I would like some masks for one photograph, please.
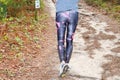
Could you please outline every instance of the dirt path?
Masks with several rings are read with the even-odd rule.
[[[111,19],[107,16],[104,15],[92,7],[88,6],[87,6],[82,0],[80,4],[79,15],[79,23],[77,28],[76,33],[74,37],[74,48],[72,57],[70,65],[72,66],[71,70],[68,74],[68,76],[64,79],[68,78],[68,80],[120,80],[120,72],[119,74],[120,68],[120,29],[120,25],[112,19]],[[54,19],[55,17],[55,9],[54,5],[50,0],[46,0],[46,2],[50,10],[51,15]],[[55,80],[58,80],[58,78],[55,78]],[[59,65],[57,64],[56,64],[57,66]],[[56,51],[55,53],[57,53]]]
[[[80,4],[79,15],[79,20],[78,25],[74,38],[74,45],[73,54],[70,62],[71,68],[70,72],[68,73],[66,77],[62,78],[60,78],[58,77],[59,69],[59,60],[57,50],[56,32],[55,21],[55,7],[51,0],[45,0],[47,10],[50,11],[51,16],[50,17],[48,20],[48,26],[46,30],[44,32],[44,40],[43,42],[44,46],[42,47],[42,51],[38,52],[40,54],[36,56],[32,56],[30,59],[26,59],[25,62],[25,67],[23,68],[21,68],[22,73],[18,73],[15,78],[5,79],[8,80],[120,80],[120,32],[120,26],[118,23],[111,19],[107,16],[104,15],[92,7],[88,6],[81,0]]]

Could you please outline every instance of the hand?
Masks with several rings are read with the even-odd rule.
[[[52,0],[52,1],[55,5],[56,1],[56,0]]]

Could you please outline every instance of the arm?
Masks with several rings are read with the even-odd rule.
[[[56,1],[56,0],[52,0],[52,1],[55,5]]]

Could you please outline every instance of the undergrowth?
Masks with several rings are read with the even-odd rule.
[[[94,6],[92,7],[97,7],[105,11],[105,14],[107,14],[111,16],[117,20],[120,21],[120,1],[118,0],[85,0],[88,4]]]
[[[33,13],[35,10],[35,0],[0,0],[0,20],[1,20],[7,17],[21,17],[29,15],[31,15],[31,10]],[[43,10],[44,9],[44,5],[43,0],[40,0],[40,10]],[[28,14],[29,12],[30,14]]]
[[[34,11],[30,11],[29,9],[29,13],[24,13],[27,14],[21,17],[16,17],[10,16],[6,18],[2,19],[2,21],[0,21],[0,80],[5,78],[6,77],[13,77],[17,74],[16,73],[20,72],[25,63],[25,56],[31,54],[35,55],[36,53],[37,55],[41,48],[41,42],[44,36],[42,32],[46,29],[47,23],[48,14],[46,13],[44,13],[44,9],[42,6],[42,9],[38,10],[38,21],[35,20],[34,15]],[[7,80],[9,78],[5,79]]]

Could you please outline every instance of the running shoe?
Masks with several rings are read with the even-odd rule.
[[[60,77],[64,77],[69,68],[68,64],[66,64],[63,60],[60,65],[60,71],[59,75]]]

